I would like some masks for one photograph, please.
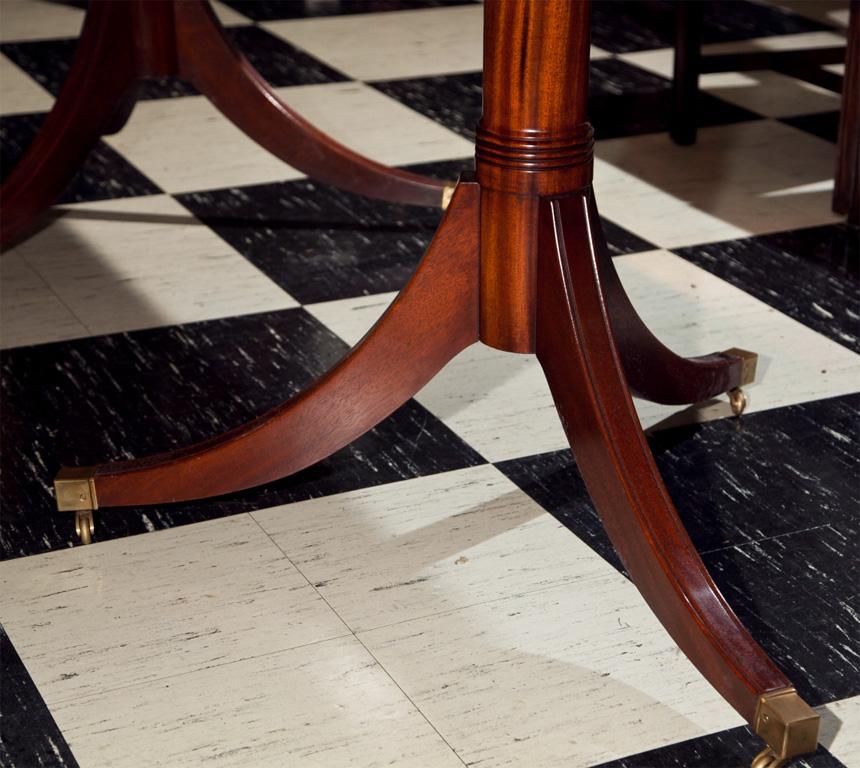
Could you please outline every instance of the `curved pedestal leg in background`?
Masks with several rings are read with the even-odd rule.
[[[68,76],[53,107],[32,143],[0,189],[0,248],[7,248],[29,234],[39,218],[56,200],[71,180],[101,136],[117,132],[124,124],[134,104],[133,86],[137,77],[136,63],[129,51],[133,50],[131,6],[119,2],[95,7],[87,14]]]
[[[320,461],[365,433],[413,396],[458,352],[478,340],[478,241],[479,193],[475,183],[460,183],[429,250],[408,283],[382,317],[343,360],[311,386],[254,421],[203,443],[138,460],[122,461],[84,469],[63,470],[56,481],[58,503],[63,511],[83,511],[97,507],[148,504],[203,498],[229,493],[285,477]]]
[[[593,206],[584,194],[540,204],[536,333],[537,355],[544,370],[579,469],[606,530],[639,591],[680,648],[708,680],[769,744],[772,752],[761,756],[775,766],[782,759],[816,749],[818,716],[800,700],[788,681],[739,621],[716,587],[688,536],[660,476],[634,410],[614,336],[601,268],[603,239]]]
[[[137,80],[154,77],[179,76],[191,81],[221,112],[251,138],[280,159],[314,179],[360,194],[400,203],[445,207],[454,185],[382,165],[351,150],[326,135],[290,109],[228,39],[206,0],[94,0],[90,4],[70,70],[59,96],[40,131],[0,190],[0,248],[6,249],[30,234],[42,214],[58,199],[101,136],[120,131],[135,104],[134,85]]]
[[[359,155],[320,131],[290,108],[227,38],[208,3],[203,0],[185,0],[175,5],[179,75],[190,82],[248,136],[280,159],[314,179],[361,195],[402,203],[439,207],[446,183],[386,166]]]
[[[654,402],[669,404],[686,404],[699,402],[737,389],[754,381],[757,354],[737,349],[691,358],[681,357],[660,342],[640,318],[623,287],[602,236],[594,242],[596,268],[601,278],[607,311],[611,322],[616,345],[623,365],[629,388],[635,395]],[[599,221],[593,191],[585,196],[589,220]]]

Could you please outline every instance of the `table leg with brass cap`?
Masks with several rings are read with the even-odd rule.
[[[316,463],[369,430],[421,389],[456,354],[477,341],[508,352],[537,354],[578,467],[601,521],[635,586],[683,653],[718,692],[769,745],[756,767],[770,766],[815,748],[818,716],[798,698],[789,681],[732,610],[705,567],[662,480],[633,405],[632,394],[663,403],[689,403],[736,390],[754,379],[756,354],[737,349],[691,358],[680,357],[659,342],[638,316],[619,281],[604,238],[592,188],[593,132],[586,116],[590,3],[565,0],[494,0],[484,5],[484,106],[476,137],[476,174],[463,177],[453,190],[440,226],[416,272],[376,324],[345,358],[307,389],[249,423],[198,444],[141,459],[111,462],[57,480],[66,508],[88,512],[100,507],[158,504],[216,496],[276,480]]]

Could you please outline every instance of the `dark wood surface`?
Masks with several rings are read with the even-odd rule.
[[[197,445],[136,461],[123,461],[100,466],[95,473],[99,506],[160,503],[214,496],[257,485],[291,474],[319,461],[361,436],[403,404],[436,374],[454,355],[478,339],[478,186],[474,183],[460,183],[434,240],[412,279],[379,321],[340,363],[305,391],[247,425]]]
[[[849,38],[845,61],[845,72],[838,139],[837,162],[833,203],[834,211],[845,214],[849,222],[860,227],[860,1],[852,0],[850,8]]]
[[[592,130],[586,115],[590,4],[565,0],[494,0],[485,4],[485,110],[477,131],[475,180],[462,180],[424,260],[390,309],[349,355],[314,385],[256,421],[201,445],[140,460],[99,465],[94,474],[99,506],[153,503],[221,494],[270,480],[306,467],[358,437],[417,391],[457,352],[478,340],[510,352],[536,352],[548,380],[563,425],[599,516],[640,592],[681,649],[728,702],[751,723],[761,695],[790,684],[740,622],[710,578],[680,520],[655,465],[632,404],[630,390],[667,403],[710,397],[740,381],[740,359],[726,354],[686,360],[666,349],[639,320],[610,263],[592,192]]]
[[[712,581],[681,522],[656,467],[633,406],[613,332],[599,264],[606,249],[594,207],[586,193],[541,203],[537,315],[537,354],[546,375],[579,470],[610,539],[638,589],[681,649],[718,691],[746,719],[752,722],[760,693],[790,684],[741,624]]]
[[[135,104],[135,86],[142,79],[172,76],[182,77],[208,98],[228,119],[275,156],[311,177],[352,192],[396,202],[430,206],[440,206],[444,182],[382,165],[351,150],[311,125],[284,102],[227,37],[206,0],[93,0],[89,7],[70,71],[56,102],[35,139],[0,190],[0,247],[8,248],[32,232],[42,214],[54,203],[101,137],[121,130]]]

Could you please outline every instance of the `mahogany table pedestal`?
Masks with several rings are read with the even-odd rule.
[[[620,283],[605,244],[591,187],[593,132],[586,116],[590,4],[567,0],[493,0],[485,5],[483,114],[477,130],[476,175],[460,180],[434,239],[413,276],[384,315],[342,361],[304,391],[250,423],[199,444],[146,458],[62,471],[55,482],[59,509],[77,512],[79,530],[90,539],[93,510],[99,507],[154,504],[220,495],[277,479],[316,463],[361,435],[409,399],[461,350],[479,341],[505,351],[536,354],[543,368],[578,467],[608,533],[638,589],[683,652],[768,745],[752,765],[774,768],[793,756],[816,749],[819,718],[743,626],[713,582],[683,526],[659,474],[634,409],[631,394],[662,403],[690,403],[734,390],[754,377],[755,355],[737,350],[685,359],[663,346],[637,316]]]
[[[2,218],[0,248],[9,248],[32,232],[42,214],[57,200],[100,137],[118,132],[128,119],[136,101],[135,86],[143,79],[175,76],[188,81],[240,129],[275,156],[314,179],[349,191],[396,202],[445,207],[453,185],[380,164],[356,153],[329,137],[292,111],[230,41],[206,0],[91,0],[69,72],[57,100],[40,131],[0,191]]]

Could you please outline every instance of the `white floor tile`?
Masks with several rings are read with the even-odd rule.
[[[483,8],[480,4],[402,11],[395,13],[375,13],[268,22],[262,25],[265,29],[310,53],[350,77],[364,81],[427,76],[482,70],[482,46]]]
[[[618,257],[614,261],[631,299],[646,323],[664,343],[681,355],[693,356],[738,346],[760,354],[757,383],[747,388],[749,399],[748,413],[856,391],[860,375],[860,357],[670,252],[655,251]],[[419,401],[491,462],[564,448],[568,446],[541,370],[534,356],[509,354],[476,344],[461,353],[416,396]],[[350,344],[356,343],[393,298],[393,293],[313,305],[306,308]],[[685,408],[636,401],[637,411],[646,429]],[[726,401],[719,400],[683,415],[688,419],[703,420],[727,417],[731,413]]]
[[[78,37],[85,13],[82,9],[67,5],[39,0],[7,0],[0,3],[0,42],[13,42],[54,38]]]
[[[702,52],[706,54],[740,53],[754,51],[802,50],[812,48],[845,46],[846,41],[845,31],[813,31],[807,32],[747,39],[743,40],[703,45]]]
[[[0,53],[0,114],[4,115],[21,113],[44,112],[50,110],[54,101],[53,96],[45,90],[32,78],[5,56]]]
[[[86,336],[88,332],[84,326],[18,253],[5,253],[0,260],[0,348],[8,348]]]
[[[303,174],[275,157],[255,143],[219,113],[203,96],[178,99],[153,100],[139,103],[126,127],[118,134],[104,139],[163,189],[171,193],[263,183],[301,178]],[[467,140],[368,86],[348,82],[277,89],[278,94],[304,117],[343,143],[381,162],[389,164],[425,162],[467,156],[474,150]]]
[[[155,682],[53,705],[52,712],[82,768],[139,768],[141,761],[152,768],[194,768],[210,764],[228,768],[460,768],[463,764],[366,651],[352,636],[318,643],[290,651],[261,656]],[[277,607],[279,613],[289,612],[289,604]]]
[[[234,8],[216,0],[210,0],[214,13],[223,26],[251,25],[253,21],[240,13]]]
[[[0,620],[49,707],[66,700],[75,708],[82,697],[269,654],[348,634],[348,629],[251,518],[243,515],[0,563]]]
[[[485,465],[254,512],[254,517],[353,630],[364,630],[380,626],[599,575],[604,571],[596,554],[579,546],[568,531],[493,466]]]
[[[841,221],[841,217],[831,211],[832,181],[835,164],[835,144],[772,120],[762,120],[700,129],[695,146],[677,147],[666,134],[652,134],[602,141],[596,146],[595,188],[602,213],[615,222],[658,245],[671,248]]]
[[[855,768],[860,765],[860,696],[857,696],[838,701],[816,708],[822,718],[819,742],[829,750],[832,754],[849,768]]]
[[[78,204],[55,209],[67,213],[11,251],[32,268],[73,313],[90,334],[101,334],[293,307],[297,302],[173,199],[165,195]],[[26,321],[38,328],[48,326],[40,310]]]
[[[588,766],[741,724],[741,719],[719,696],[675,646],[632,585],[602,560],[603,576],[513,598],[473,606],[447,614],[410,621],[359,634],[363,642],[467,764],[485,766],[576,767]],[[585,544],[567,535],[569,558]]]

